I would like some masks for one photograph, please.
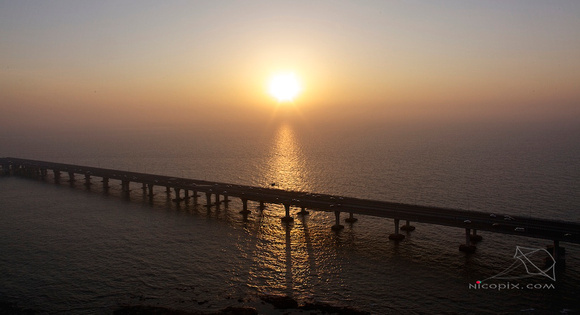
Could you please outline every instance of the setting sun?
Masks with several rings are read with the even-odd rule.
[[[294,73],[280,73],[273,76],[272,77],[269,82],[269,86],[268,90],[270,94],[280,102],[289,102],[294,100],[294,98],[298,96],[302,89],[301,85],[298,79]]]

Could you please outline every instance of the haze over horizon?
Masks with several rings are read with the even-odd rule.
[[[575,125],[580,118],[580,1],[542,1],[476,2],[454,1],[429,2],[337,1],[247,2],[225,1],[107,1],[0,1],[0,131],[5,132],[96,129],[101,128],[179,128],[190,125],[211,126],[222,124],[248,125],[284,119],[328,125],[343,124],[467,124],[474,123]],[[291,71],[301,78],[304,90],[289,104],[279,104],[267,92],[268,79],[279,71]]]

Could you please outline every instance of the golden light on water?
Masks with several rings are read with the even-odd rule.
[[[320,241],[318,235],[312,236],[310,229],[307,224],[313,214],[306,219],[302,217],[294,215],[295,221],[289,225],[279,220],[284,214],[284,206],[277,204],[267,204],[267,210],[262,212],[257,223],[255,249],[253,253],[253,260],[248,276],[248,285],[255,288],[262,293],[271,293],[291,295],[298,298],[306,298],[302,294],[310,291],[320,283],[318,273],[323,272],[335,272],[317,264],[317,258],[326,261],[326,257],[315,251]],[[310,191],[309,180],[310,174],[298,135],[290,124],[282,124],[274,131],[265,173],[264,175],[269,184],[274,183],[276,188],[303,191]],[[295,213],[298,209],[294,206],[290,213]]]
[[[279,188],[300,191],[309,190],[308,172],[305,164],[304,157],[301,152],[300,146],[296,138],[296,136],[291,126],[284,124],[279,127],[274,142],[268,163],[267,178]]]
[[[278,73],[271,77],[269,83],[268,90],[269,94],[275,98],[280,102],[291,102],[299,95],[302,90],[302,86],[298,77],[293,73]]]

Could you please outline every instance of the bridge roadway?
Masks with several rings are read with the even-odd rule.
[[[354,214],[395,219],[395,231],[389,238],[396,240],[404,237],[399,231],[399,220],[405,220],[409,229],[409,221],[463,228],[466,232],[466,242],[459,249],[469,251],[475,250],[473,243],[482,237],[476,235],[477,230],[551,240],[557,246],[560,241],[580,244],[580,223],[508,215],[491,212],[470,211],[438,207],[415,205],[306,192],[288,191],[275,188],[267,188],[150,174],[110,169],[14,158],[0,158],[3,173],[27,174],[34,176],[46,176],[48,170],[54,171],[55,181],[59,181],[61,171],[69,174],[69,180],[75,181],[74,174],[84,175],[86,184],[90,186],[90,179],[94,176],[103,178],[103,187],[108,189],[108,181],[112,179],[121,181],[124,193],[130,194],[129,183],[142,183],[144,191],[149,188],[149,194],[152,198],[154,186],[164,186],[169,195],[172,188],[175,192],[175,202],[189,198],[189,191],[193,192],[194,199],[197,203],[198,192],[205,193],[208,207],[229,200],[228,197],[237,197],[243,201],[243,214],[248,215],[247,201],[259,202],[262,209],[264,203],[283,204],[287,213],[282,221],[292,221],[289,211],[291,206],[302,208],[301,214],[306,214],[305,209],[320,211],[334,212],[336,221],[332,229],[340,229],[340,213],[349,213],[351,221]],[[216,204],[211,203],[211,195],[215,196]],[[181,190],[185,191],[185,199],[180,194]],[[225,199],[220,201],[220,194]]]

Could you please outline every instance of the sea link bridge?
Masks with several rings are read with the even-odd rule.
[[[89,188],[95,177],[101,178],[102,188],[106,191],[110,188],[113,180],[120,185],[123,194],[129,196],[131,192],[131,184],[140,186],[144,195],[153,198],[155,187],[163,187],[169,198],[176,202],[187,202],[192,198],[194,204],[198,204],[198,197],[205,195],[205,205],[210,209],[223,203],[227,206],[230,197],[240,198],[243,207],[240,212],[246,219],[249,212],[248,201],[258,202],[260,211],[264,209],[266,203],[284,205],[286,215],[280,219],[284,222],[292,222],[293,218],[290,213],[291,208],[300,208],[299,215],[308,215],[308,210],[332,212],[335,214],[335,224],[331,226],[334,231],[342,229],[340,218],[341,213],[349,214],[345,222],[353,222],[357,220],[354,215],[362,215],[394,219],[394,232],[388,237],[395,241],[401,240],[405,237],[399,230],[411,231],[415,229],[409,222],[417,222],[447,226],[465,229],[465,242],[458,247],[462,251],[471,252],[475,250],[475,243],[481,240],[481,236],[477,234],[478,230],[550,240],[554,242],[553,252],[556,259],[563,259],[563,252],[559,246],[559,242],[566,242],[580,244],[580,224],[556,220],[541,219],[488,212],[472,211],[371,200],[324,194],[281,190],[271,187],[266,188],[176,177],[59,163],[7,157],[0,159],[1,175],[17,175],[38,178],[45,178],[50,174],[57,184],[63,179],[63,173],[71,184],[81,180]],[[405,221],[403,225],[399,225],[401,220]]]

